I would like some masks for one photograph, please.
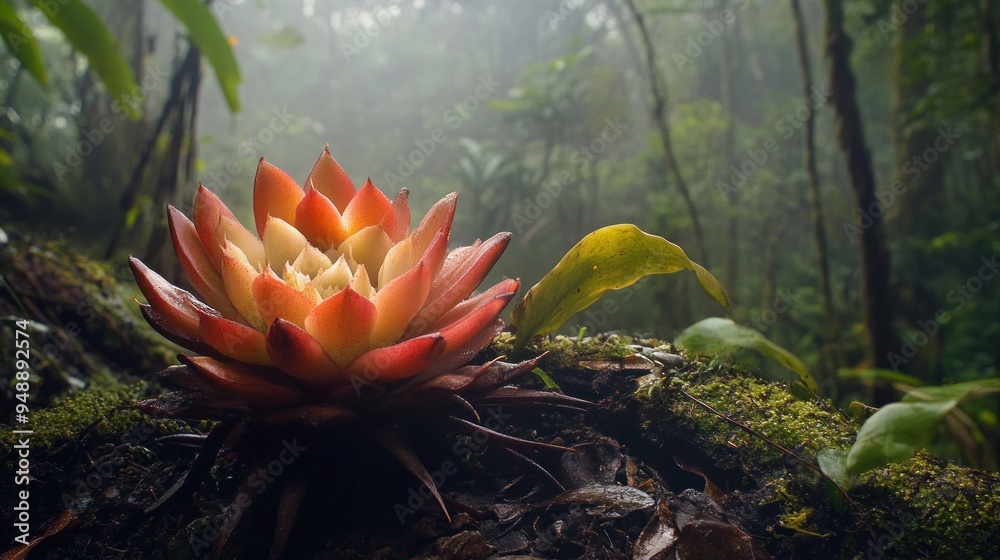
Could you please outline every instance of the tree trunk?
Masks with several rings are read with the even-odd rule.
[[[789,0],[795,27],[796,42],[800,71],[802,77],[803,99],[807,106],[812,108],[804,122],[804,163],[808,185],[808,197],[810,208],[810,216],[817,253],[819,283],[824,329],[824,347],[823,354],[828,373],[836,370],[839,366],[836,352],[838,337],[833,308],[829,272],[829,258],[816,156],[815,143],[815,105],[811,104],[814,88],[805,26],[800,5],[798,0]]]
[[[997,109],[994,113],[994,123],[993,150],[995,170],[1000,174],[1000,36],[998,36],[998,11],[995,0],[981,0],[979,12],[983,38],[984,59],[991,79],[991,92],[997,105]]]
[[[684,201],[690,217],[698,251],[700,264],[707,267],[709,259],[704,236],[699,217],[688,187],[679,168],[672,146],[670,127],[667,116],[668,100],[666,88],[661,82],[654,48],[643,16],[636,6],[634,0],[623,0],[624,5],[634,20],[645,52],[645,62],[648,70],[653,101],[652,113],[663,147],[663,160]]]
[[[905,192],[900,196],[898,204],[887,212],[894,229],[902,233],[916,233],[931,238],[942,233],[943,222],[936,218],[940,213],[942,203],[943,161],[921,167],[919,174],[907,173],[906,169],[913,169],[911,161],[932,146],[938,130],[919,116],[910,112],[924,96],[931,81],[929,73],[916,73],[912,71],[914,60],[925,54],[919,51],[926,48],[920,39],[926,25],[926,10],[920,8],[901,21],[893,37],[893,140],[895,147],[895,180],[905,186]],[[906,0],[894,0],[894,9],[902,13]]]
[[[78,180],[87,183],[76,187],[91,194],[83,210],[90,220],[82,226],[98,235],[106,235],[108,223],[103,207],[105,201],[119,196],[128,179],[128,170],[134,162],[134,147],[145,135],[149,126],[147,118],[136,121],[125,118],[115,111],[115,101],[104,88],[95,87],[100,81],[94,72],[87,72],[80,79],[81,120],[78,141],[89,148],[89,155],[83,158]],[[100,5],[100,17],[111,32],[120,51],[125,55],[137,83],[141,87],[147,77],[157,78],[159,74],[152,67],[144,69],[143,60],[146,51],[145,0],[121,0],[112,4]],[[141,99],[136,99],[144,111],[150,106]],[[148,97],[156,92],[144,89],[143,94]]]
[[[161,167],[151,196],[154,208],[162,208],[163,203],[170,201],[176,188],[182,155],[187,155],[183,164],[188,177],[193,169],[194,132],[198,89],[200,82],[200,51],[191,43],[187,52],[172,76],[168,96],[150,135],[140,152],[139,163],[132,169],[130,181],[119,201],[117,223],[104,255],[107,260],[115,253],[122,238],[130,228],[127,222],[127,213],[137,201],[146,184],[143,179],[157,164]],[[156,254],[166,241],[166,229],[165,216],[157,211],[147,247],[146,260],[156,264]],[[170,143],[167,150],[158,149],[160,135],[169,130]],[[186,153],[181,154],[185,138],[189,143]]]
[[[889,277],[889,257],[884,238],[882,212],[875,196],[875,180],[870,154],[866,144],[862,120],[855,95],[856,83],[850,64],[852,41],[843,29],[844,17],[842,0],[824,0],[825,21],[825,52],[830,64],[829,86],[833,92],[831,98],[835,114],[838,144],[845,158],[850,186],[854,194],[858,217],[852,232],[852,242],[858,244],[860,252],[864,321],[867,333],[869,366],[883,368],[891,368],[890,355],[897,346],[897,340],[892,327],[892,307]],[[875,399],[877,405],[885,402],[891,396],[882,390],[876,392]]]
[[[926,9],[918,9],[900,21],[893,34],[892,131],[895,169],[893,179],[903,191],[892,208],[886,212],[888,223],[900,236],[916,236],[929,239],[939,236],[949,228],[938,218],[947,201],[944,192],[945,175],[943,158],[933,163],[922,163],[924,151],[933,148],[938,130],[923,114],[913,111],[925,97],[932,82],[933,65],[924,72],[913,72],[914,65],[920,65],[930,54],[923,36],[928,23]],[[899,299],[896,313],[911,328],[916,328],[917,321],[933,315],[943,303],[933,290],[929,291],[918,281],[911,281],[909,289],[899,291],[908,295]],[[922,248],[907,245],[894,256],[902,278],[921,279],[933,263]],[[922,348],[916,361],[909,362],[907,370],[924,372],[924,381],[934,382],[937,344],[939,340]],[[904,13],[904,0],[894,0],[893,12]]]
[[[736,111],[733,93],[733,61],[735,49],[728,33],[721,38],[721,83],[722,103],[727,116],[727,122],[723,140],[723,160],[728,164],[733,164],[735,159],[735,133]],[[729,207],[727,229],[728,244],[724,272],[726,285],[729,289],[731,299],[738,292],[739,260],[739,213],[740,205],[739,188],[726,189],[726,196]],[[720,9],[729,10],[729,0],[721,0]],[[737,42],[740,34],[735,34]]]

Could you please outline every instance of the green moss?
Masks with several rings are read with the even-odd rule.
[[[48,448],[58,443],[72,440],[81,436],[83,430],[93,425],[88,434],[97,438],[114,437],[127,431],[141,422],[142,414],[130,406],[145,393],[146,383],[137,382],[127,385],[116,385],[90,388],[70,394],[57,400],[50,407],[31,412],[32,444],[34,448]],[[6,428],[0,431],[0,446],[9,453],[15,440],[14,434]]]
[[[853,494],[875,500],[885,505],[874,514],[876,525],[886,528],[881,546],[892,550],[894,556],[904,558],[931,557],[935,558],[992,559],[1000,557],[1000,485],[1000,478],[996,474],[960,467],[919,452],[911,459],[863,474]]]
[[[781,526],[800,534],[813,537],[828,538],[834,535],[832,532],[820,533],[821,529],[817,525],[812,522],[811,517],[815,510],[813,507],[803,507],[797,511],[787,512],[778,517],[778,521]]]
[[[707,438],[717,445],[734,445],[771,457],[780,458],[781,453],[759,438],[728,423],[683,395],[683,391],[711,406],[719,412],[759,432],[776,444],[811,458],[821,449],[847,449],[853,444],[857,425],[843,417],[826,402],[796,400],[780,383],[766,381],[747,375],[730,373],[720,364],[709,366],[693,361],[694,370],[669,379],[665,379],[649,393],[663,405],[670,408],[671,415],[684,418]]]
[[[540,338],[532,342],[525,353],[531,355],[546,354],[539,365],[545,370],[565,370],[578,369],[580,361],[591,361],[619,359],[635,352],[629,345],[634,342],[631,337],[616,335],[603,335],[579,338],[556,335],[558,336]],[[501,334],[494,344],[494,350],[499,354],[511,356],[513,352],[513,336],[506,332]]]
[[[156,371],[174,362],[177,349],[147,325],[140,315],[136,299],[141,297],[123,261],[118,270],[113,265],[82,256],[61,242],[38,243],[26,237],[0,249],[0,269],[5,270],[5,279],[17,297],[0,293],[0,311],[30,318],[46,326],[48,330],[33,332],[32,348],[40,360],[36,372],[68,387],[72,377],[90,379],[116,377],[115,372],[134,368],[144,372]]]
[[[651,405],[646,412],[647,428],[663,433],[682,431],[724,470],[746,472],[748,489],[753,488],[762,512],[771,510],[775,517],[768,531],[782,529],[800,544],[813,540],[819,550],[832,545],[840,550],[830,558],[922,558],[975,560],[1000,557],[1000,476],[951,464],[922,453],[906,461],[863,474],[855,480],[846,503],[814,471],[802,468],[756,436],[725,421],[683,395],[683,391],[812,463],[820,449],[847,449],[853,444],[859,423],[845,418],[825,402],[796,400],[780,383],[768,382],[734,371],[723,363],[706,364],[692,360],[687,372],[647,384],[637,395]]]

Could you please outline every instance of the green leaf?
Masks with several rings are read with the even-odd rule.
[[[941,419],[958,404],[958,398],[943,401],[912,403],[892,403],[881,408],[864,423],[857,434],[857,439],[847,455],[847,474],[853,475],[891,463],[905,460],[912,456],[913,452],[929,445]]]
[[[902,402],[914,402],[939,401],[953,399],[963,401],[993,393],[1000,392],[1000,379],[990,378],[939,386],[914,388],[902,398]]]
[[[857,439],[848,456],[848,473],[855,474],[882,466],[888,463],[901,461],[910,457],[914,450],[925,447],[931,442],[938,423],[955,407],[966,400],[1000,392],[1000,378],[991,378],[940,386],[914,388],[902,398],[902,402],[890,404],[880,409],[868,419],[858,432]]]
[[[545,371],[537,367],[532,370],[532,373],[535,375],[543,382],[545,390],[550,390],[559,391],[560,389],[558,385]]]
[[[844,368],[839,370],[839,376],[845,379],[855,379],[868,381],[873,380],[904,384],[909,386],[916,387],[922,385],[922,381],[916,377],[892,370],[878,368],[856,369],[848,369]]]
[[[798,375],[809,390],[816,392],[816,383],[803,363],[792,353],[768,340],[763,334],[751,328],[734,323],[730,318],[707,318],[687,328],[676,337],[675,344],[696,353],[713,356],[720,355],[729,356],[742,349],[752,350],[775,360],[783,366]]]
[[[817,454],[817,463],[821,471],[838,485],[845,489],[849,484],[849,479],[846,472],[847,451],[838,449],[822,449]]]
[[[231,111],[238,112],[240,107],[237,89],[241,79],[236,59],[228,40],[215,17],[200,0],[160,0],[161,4],[169,10],[184,24],[192,41],[206,58],[213,69]]]
[[[49,2],[42,0],[32,0],[33,4],[43,12],[51,23],[63,33],[70,44],[86,56],[90,66],[99,77],[111,96],[120,102],[133,118],[140,116],[140,109],[129,102],[127,97],[136,87],[134,76],[130,67],[120,52],[111,35],[95,12],[81,0],[59,0],[59,2]]]
[[[547,334],[558,328],[576,313],[584,309],[594,302],[606,291],[624,288],[650,274],[668,274],[687,269],[693,271],[704,291],[730,313],[729,296],[715,277],[701,266],[689,259],[681,248],[661,237],[646,234],[633,224],[618,224],[599,229],[582,238],[541,281],[530,289],[513,310],[512,327],[516,334],[516,348],[520,349],[537,334]]]
[[[0,0],[0,35],[5,43],[24,68],[44,86],[48,85],[46,70],[43,64],[41,53],[36,40],[29,27],[21,20],[13,6],[6,0]]]

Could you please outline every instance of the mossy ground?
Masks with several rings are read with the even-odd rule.
[[[905,462],[868,472],[854,480],[846,498],[791,454],[812,463],[821,449],[848,449],[860,424],[821,400],[798,400],[781,383],[769,382],[726,363],[686,356],[656,376],[632,366],[615,367],[639,348],[677,353],[668,343],[617,335],[537,339],[518,359],[546,352],[539,365],[568,394],[596,402],[596,408],[570,425],[547,411],[521,416],[523,433],[588,434],[603,441],[617,440],[636,463],[657,473],[651,482],[676,495],[689,488],[709,492],[708,479],[725,514],[765,546],[774,557],[989,559],[1000,557],[1000,480],[995,474],[967,469],[920,454]],[[160,442],[161,435],[206,432],[210,424],[190,425],[145,417],[130,404],[163,389],[142,379],[168,363],[172,350],[144,325],[133,306],[134,289],[122,285],[104,268],[53,246],[29,246],[0,253],[4,273],[38,321],[52,332],[68,333],[70,343],[57,352],[35,380],[48,388],[32,406],[33,521],[37,533],[68,508],[78,523],[39,546],[39,558],[106,558],[127,556],[138,559],[192,557],[191,539],[217,520],[248,466],[238,460],[220,458],[195,498],[158,517],[143,512],[190,468],[196,450]],[[424,558],[437,558],[443,549],[426,540],[424,521],[387,529],[380,524],[395,522],[391,508],[359,517],[380,526],[354,525],[347,536],[332,537],[317,557],[409,558],[414,549]],[[633,540],[646,520],[614,521],[619,541]],[[390,503],[412,483],[404,480],[378,489]],[[449,483],[469,494],[490,495],[495,491],[470,481]],[[8,428],[0,428],[5,467],[10,469],[12,436]],[[505,335],[493,346],[492,355],[512,355],[512,340]],[[84,383],[82,391],[53,374],[57,369]],[[1,303],[8,314],[20,310],[17,302],[7,296]],[[320,512],[350,521],[351,512],[336,514],[323,503]],[[0,484],[4,497],[14,491],[8,476]],[[73,335],[66,326],[74,320],[84,327]],[[757,436],[721,418],[720,414],[755,431]],[[520,383],[542,385],[542,379],[528,376]]]
[[[815,465],[817,453],[824,449],[847,450],[853,443],[860,421],[845,416],[824,401],[795,399],[784,384],[765,381],[721,364],[710,365],[694,360],[684,372],[677,372],[640,392],[640,398],[650,400],[643,429],[665,434],[699,448],[706,463],[704,470],[729,492],[751,493],[760,507],[758,513],[762,528],[775,536],[779,555],[810,552],[836,558],[1000,558],[1000,477],[994,474],[960,467],[920,453],[907,461],[865,473],[851,482],[845,498],[831,483],[772,445],[765,438]],[[688,395],[705,403],[723,415],[757,432],[758,436],[729,422],[695,402]]]
[[[909,460],[864,473],[854,491],[864,502],[884,504],[873,511],[874,523],[885,529],[892,539],[881,537],[899,558],[962,558],[970,560],[1000,559],[1000,479],[995,474],[959,467],[929,455],[919,453]]]
[[[133,403],[141,398],[146,393],[146,383],[135,382],[130,384],[94,386],[87,389],[71,393],[57,399],[47,407],[31,413],[32,443],[36,449],[44,450],[57,444],[78,439],[86,435],[101,439],[124,433],[140,423],[143,415],[132,407]],[[9,453],[16,439],[11,431],[3,428],[0,432],[0,448],[5,453]]]
[[[126,268],[115,268],[79,255],[64,243],[38,240],[12,231],[10,243],[0,249],[0,270],[4,283],[0,288],[0,315],[30,320],[28,330],[31,354],[32,391],[38,401],[45,402],[66,391],[94,383],[115,384],[124,377],[140,377],[173,362],[178,349],[167,342],[147,325],[139,313],[136,299],[141,297]],[[13,370],[12,353],[0,353],[0,366],[6,371]],[[6,320],[0,329],[6,341],[11,339],[13,324]]]
[[[630,337],[612,334],[584,337],[575,337],[559,336],[539,338],[530,348],[530,356],[544,354],[539,364],[542,369],[561,370],[578,368],[581,361],[591,361],[620,359],[636,352],[630,345],[635,341]],[[492,347],[496,354],[522,358],[514,353],[514,338],[508,333],[502,333]]]

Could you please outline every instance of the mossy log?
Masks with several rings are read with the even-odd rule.
[[[724,363],[686,355],[659,341],[612,335],[578,339],[559,337],[537,343],[527,352],[546,353],[540,365],[546,376],[524,377],[519,383],[539,387],[552,380],[566,393],[596,403],[590,411],[515,410],[503,430],[519,436],[573,447],[577,452],[540,458],[569,491],[557,493],[467,441],[459,454],[455,435],[429,434],[445,441],[420,450],[428,466],[453,460],[458,470],[440,487],[454,516],[450,524],[430,500],[413,503],[414,481],[388,458],[352,441],[342,467],[306,501],[286,557],[305,558],[456,559],[499,558],[873,558],[1000,559],[1000,481],[996,474],[963,468],[923,454],[858,477],[843,493],[815,470],[816,455],[822,449],[848,449],[860,424],[823,401],[798,400],[780,383],[766,381]],[[140,415],[129,404],[162,388],[141,380],[164,365],[171,350],[144,327],[131,303],[133,290],[116,282],[101,266],[46,246],[3,250],[3,274],[35,321],[54,331],[74,317],[73,302],[90,301],[96,316],[58,367],[88,385],[47,392],[33,406],[31,513],[36,546],[29,559],[95,558],[174,559],[210,557],[214,540],[251,465],[235,454],[224,454],[193,494],[150,515],[144,511],[185,475],[198,451],[187,434],[206,434],[210,423],[189,424]],[[273,499],[256,510],[222,558],[264,557],[276,508]],[[634,355],[639,350],[658,351],[670,362],[659,375]],[[9,426],[0,431],[4,468],[12,473],[14,437]],[[9,505],[16,489],[10,476],[0,480],[0,497]],[[634,489],[649,501],[610,496],[609,488]],[[485,359],[511,352],[509,339],[501,338]],[[4,297],[4,313],[20,315],[15,298]],[[5,532],[11,527],[12,506],[0,510]],[[408,517],[399,516],[399,504],[413,508]]]
[[[130,277],[127,266],[118,268],[82,256],[64,242],[45,241],[15,232],[10,232],[10,241],[0,248],[0,275],[4,281],[0,288],[0,317],[30,319],[29,333],[31,337],[33,384],[34,391],[44,399],[52,398],[68,390],[104,381],[112,383],[122,375],[144,374],[172,362],[177,350],[151,329],[139,315],[135,298],[141,297]],[[4,371],[12,371],[11,352],[0,353],[0,364]],[[3,340],[12,340],[12,320],[2,322]]]

